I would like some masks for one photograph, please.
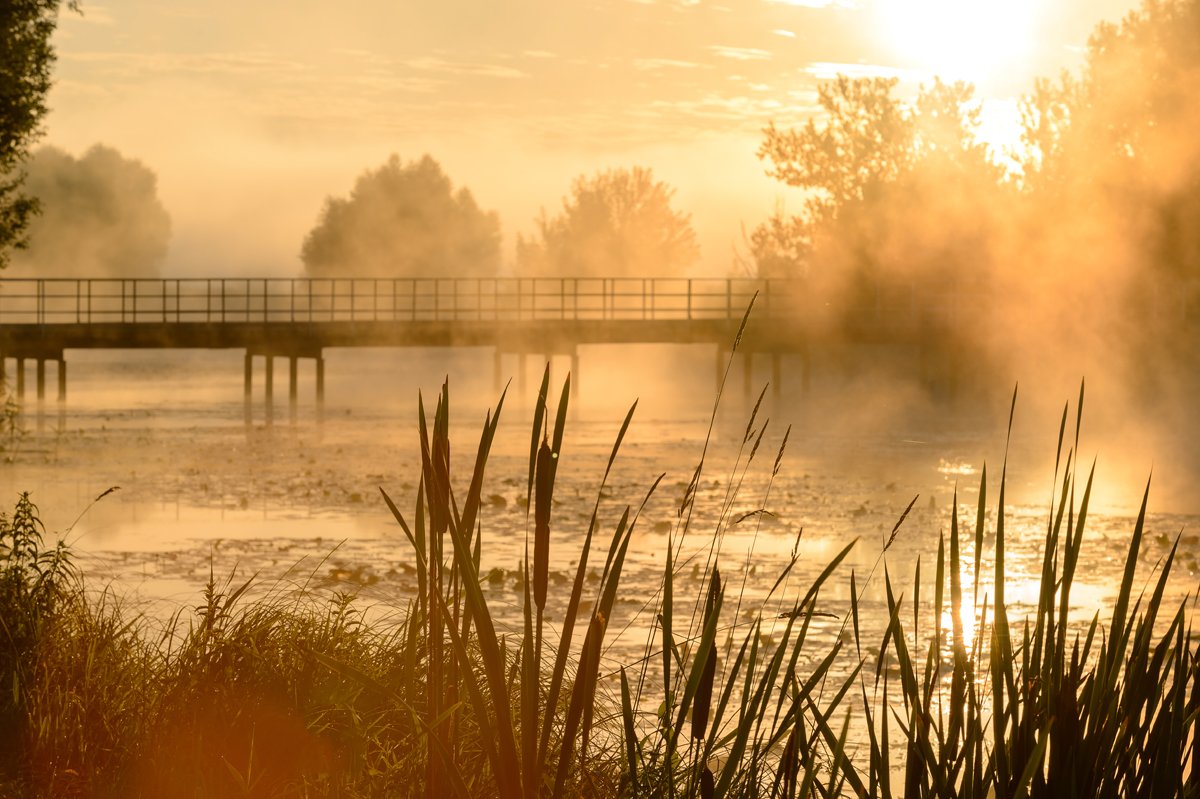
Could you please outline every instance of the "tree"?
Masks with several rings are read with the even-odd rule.
[[[124,158],[116,149],[96,144],[79,159],[53,146],[37,149],[28,163],[27,191],[41,206],[41,214],[32,221],[28,233],[28,248],[13,255],[12,266],[13,273],[55,277],[70,276],[102,277],[155,276],[161,271],[170,236],[170,219],[156,192],[156,174],[137,160]]]
[[[22,191],[24,176],[22,169],[31,145],[40,136],[42,120],[47,110],[45,99],[51,85],[51,71],[55,58],[51,38],[56,26],[60,0],[8,0],[0,6],[0,180],[0,267],[7,265],[10,251],[25,245],[25,231],[37,209],[37,202]],[[78,11],[78,4],[72,0],[67,6]]]
[[[1193,283],[1200,281],[1200,227],[1196,223],[1200,207],[1200,107],[1195,90],[1200,83],[1200,0],[1145,0],[1141,8],[1129,14],[1120,25],[1101,23],[1090,38],[1084,69],[1078,78],[1066,74],[1056,83],[1041,81],[1022,105],[1026,154],[1021,164],[1027,188],[1044,207],[1075,203],[1089,220],[1102,213],[1107,227],[1119,226],[1136,251],[1149,257],[1148,269]]]
[[[480,210],[470,192],[463,187],[456,191],[438,163],[428,155],[406,165],[395,154],[381,167],[361,174],[348,199],[328,197],[317,223],[304,240],[301,255],[307,273],[312,276],[441,277],[485,277],[497,274],[500,258],[500,234],[497,214]]]
[[[1102,342],[1105,365],[1118,370],[1119,382],[1130,391],[1130,400],[1173,427],[1169,440],[1192,467],[1199,469],[1194,420],[1195,397],[1200,388],[1200,222],[1200,74],[1200,0],[1146,0],[1118,24],[1101,23],[1089,39],[1084,66],[1078,75],[1064,74],[1057,82],[1041,81],[1023,103],[1024,141],[1028,149],[1020,164],[1029,212],[1026,240],[1037,243],[1035,256],[1042,270],[1041,291],[1071,297],[1072,305],[1090,310],[1076,339]]]
[[[648,168],[634,167],[599,172],[591,177],[579,176],[572,184],[571,195],[563,200],[561,213],[551,219],[543,210],[537,222],[537,235],[529,239],[518,237],[517,266],[520,274],[548,276],[673,276],[683,274],[699,258],[699,249],[689,215],[677,212],[670,207],[674,190],[665,183],[656,181]]]
[[[893,95],[896,79],[852,79],[841,76],[819,88],[819,101],[824,113],[797,130],[768,126],[758,156],[771,164],[767,174],[808,192],[801,214],[789,219],[778,212],[751,234],[752,249],[762,276],[810,276],[816,267],[822,278],[843,282],[857,274],[877,283],[881,278],[944,278],[962,267],[962,254],[979,251],[980,220],[986,218],[988,205],[1003,182],[1003,173],[978,138],[979,108],[969,84],[936,82],[922,89],[913,104],[905,104]]]

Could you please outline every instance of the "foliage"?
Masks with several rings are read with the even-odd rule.
[[[13,257],[12,270],[16,276],[153,277],[159,273],[166,255],[171,221],[157,195],[155,174],[138,160],[125,158],[113,148],[97,144],[77,158],[55,147],[43,147],[34,153],[28,164],[27,191],[40,202],[41,212],[29,227],[27,249]]]
[[[500,257],[499,221],[495,213],[482,211],[467,188],[455,190],[439,164],[428,155],[406,164],[393,154],[383,166],[359,175],[349,198],[327,198],[315,227],[307,234],[300,254],[307,274],[314,277],[491,277],[497,273]]]
[[[544,377],[532,427],[528,489],[534,546],[522,565],[523,629],[501,635],[479,581],[482,482],[498,415],[488,414],[464,493],[452,487],[446,389],[431,419],[421,413],[421,482],[411,523],[384,494],[415,552],[420,591],[398,618],[369,617],[349,595],[320,596],[282,584],[253,597],[254,582],[210,581],[192,615],[178,614],[161,631],[104,595],[87,601],[74,581],[48,612],[35,589],[63,562],[42,551],[35,511],[24,496],[6,530],[7,575],[21,574],[1,620],[44,613],[36,645],[20,649],[19,722],[20,739],[0,751],[0,789],[13,796],[668,796],[1193,796],[1200,788],[1200,775],[1192,767],[1200,721],[1199,649],[1189,630],[1187,603],[1168,609],[1163,600],[1178,541],[1160,563],[1148,591],[1138,596],[1138,565],[1145,534],[1146,500],[1130,533],[1129,552],[1111,608],[1080,624],[1072,615],[1072,595],[1092,497],[1092,473],[1077,473],[1080,410],[1071,442],[1063,409],[1036,603],[1022,623],[1005,597],[1007,456],[993,508],[987,469],[981,476],[973,531],[960,528],[957,496],[936,554],[932,585],[918,560],[909,595],[899,594],[886,559],[917,499],[900,515],[869,574],[850,573],[845,600],[832,586],[858,541],[849,541],[806,587],[789,583],[800,541],[767,597],[750,600],[735,575],[754,564],[755,549],[734,556],[724,546],[739,485],[760,452],[769,421],[751,413],[716,526],[690,546],[697,488],[709,480],[703,455],[677,509],[658,590],[644,600],[652,618],[643,658],[617,667],[619,697],[600,692],[606,631],[618,615],[621,569],[640,513],[627,506],[613,532],[598,580],[588,577],[604,476],[583,538],[565,614],[549,619],[545,573],[569,381],[551,424]],[[866,639],[863,612],[869,601],[884,615],[882,640]],[[785,434],[770,471],[778,475],[789,436]],[[630,409],[612,451],[610,470],[633,413]],[[562,622],[556,645],[544,632]],[[769,480],[760,507],[772,505]]]
[[[534,276],[581,276],[630,277],[683,275],[699,258],[699,248],[689,215],[671,208],[674,189],[655,179],[650,168],[634,167],[599,172],[590,177],[580,176],[573,182],[570,195],[563,200],[561,213],[551,218],[543,211],[537,222],[538,230],[533,238],[518,237],[517,268],[520,274]]]
[[[894,97],[896,79],[873,78],[853,79],[842,76],[820,87],[818,95],[823,114],[800,129],[780,129],[771,124],[766,130],[758,156],[771,164],[768,174],[808,193],[801,215],[789,221],[778,214],[753,233],[752,240],[785,242],[783,246],[763,249],[760,272],[779,273],[781,264],[770,256],[787,251],[807,255],[811,263],[796,262],[790,267],[794,275],[812,271],[843,274],[864,270],[873,277],[885,271],[910,277],[945,268],[928,262],[952,260],[947,251],[977,250],[975,217],[986,218],[987,201],[993,199],[1003,176],[977,137],[980,110],[969,84],[936,82],[922,89],[911,106]]]
[[[0,744],[12,746],[11,735],[20,729],[20,719],[24,716],[26,686],[35,679],[36,650],[45,636],[55,614],[69,592],[72,570],[66,547],[61,543],[53,549],[45,549],[43,542],[43,527],[36,508],[26,493],[20,495],[11,517],[0,513],[0,687]]]
[[[1028,149],[1022,165],[1029,190],[1044,201],[1077,205],[1083,225],[1102,215],[1104,224],[1113,225],[1141,253],[1146,273],[1175,280],[1187,303],[1200,303],[1200,230],[1194,223],[1200,204],[1200,147],[1194,133],[1200,123],[1200,107],[1195,98],[1195,87],[1200,80],[1200,52],[1195,31],[1200,30],[1200,3],[1195,0],[1145,0],[1140,8],[1130,13],[1120,25],[1101,23],[1089,40],[1085,66],[1079,78],[1066,74],[1056,83],[1041,81],[1023,104],[1024,141]]]
[[[1113,381],[1127,387],[1130,400],[1173,431],[1162,446],[1177,448],[1179,457],[1196,464],[1195,438],[1187,435],[1200,373],[1200,224],[1200,138],[1200,107],[1195,88],[1200,82],[1200,2],[1196,0],[1146,0],[1119,24],[1101,23],[1091,36],[1081,72],[1038,84],[1023,104],[1024,142],[1029,149],[1021,163],[1025,213],[1021,231],[1033,292],[1059,294],[1080,307],[1113,308],[1064,325],[1073,349],[1097,340],[1105,350],[1104,360],[1120,369]]]
[[[55,58],[51,40],[62,0],[8,0],[0,10],[0,81],[0,267],[5,266],[11,250],[25,245],[25,230],[38,208],[37,201],[22,191],[24,176],[22,169],[31,145],[41,134],[40,125],[47,110],[46,97],[51,85],[51,72]],[[76,0],[68,0],[67,7],[77,11]]]

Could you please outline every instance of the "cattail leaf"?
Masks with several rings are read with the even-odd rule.
[[[540,614],[544,611],[547,595],[550,527],[550,518],[553,488],[553,467],[554,455],[544,438],[536,458],[534,561],[534,601]]]
[[[699,657],[704,657],[704,662],[692,707],[692,737],[699,741],[704,741],[711,707],[713,685],[717,662],[717,655],[715,643],[715,634],[720,601],[721,585],[719,569],[714,567],[707,596],[704,620],[704,632],[702,637]],[[708,636],[710,628],[713,632],[713,637]]]
[[[625,668],[621,666],[619,674],[620,679],[623,727],[625,743],[626,766],[630,781],[630,796],[639,796],[637,736],[629,686]]]

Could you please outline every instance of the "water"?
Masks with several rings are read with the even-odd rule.
[[[70,353],[69,406],[61,430],[53,417],[10,447],[0,478],[8,498],[29,489],[51,536],[66,535],[93,589],[110,588],[154,617],[195,605],[208,578],[255,575],[264,590],[278,581],[357,593],[382,609],[404,605],[417,586],[410,547],[378,495],[382,487],[406,514],[412,510],[420,468],[415,422],[418,388],[430,406],[445,374],[451,381],[453,463],[464,491],[484,413],[496,400],[490,351],[380,351],[327,352],[325,423],[317,425],[311,375],[302,371],[297,423],[288,423],[285,367],[277,361],[275,422],[265,425],[261,392],[255,395],[251,425],[243,417],[241,352]],[[823,566],[852,539],[859,542],[819,599],[809,661],[815,663],[845,631],[850,570],[857,575],[865,641],[878,644],[887,618],[883,568],[908,592],[920,558],[923,601],[930,602],[938,537],[947,534],[956,486],[963,530],[964,591],[972,590],[973,525],[982,463],[989,462],[989,534],[982,557],[981,593],[991,593],[996,497],[1005,430],[994,420],[899,420],[872,426],[850,411],[836,424],[830,407],[851,408],[857,400],[767,399],[755,430],[772,417],[754,460],[743,445],[751,403],[732,388],[711,437],[689,531],[680,544],[679,502],[704,449],[713,389],[712,353],[699,348],[599,348],[583,354],[582,391],[568,424],[552,521],[550,619],[560,618],[609,453],[628,404],[640,393],[639,408],[599,504],[599,528],[589,570],[599,572],[615,524],[627,504],[637,508],[657,476],[665,475],[638,519],[604,656],[608,675],[645,654],[670,535],[677,543],[677,613],[687,618],[702,590],[713,531],[721,531],[720,562],[727,588],[726,622],[743,632],[760,617],[769,643]],[[482,571],[487,599],[502,625],[519,630],[531,401],[540,373],[531,367],[523,392],[513,381],[484,488]],[[1033,425],[1012,444],[1008,487],[1006,589],[1013,619],[1034,607],[1051,489],[1056,426]],[[1096,497],[1072,598],[1080,625],[1110,606],[1120,580],[1141,486]],[[1182,534],[1181,556],[1167,597],[1169,606],[1195,590],[1200,526],[1195,515],[1151,513],[1138,580],[1148,581],[1176,535]],[[771,477],[785,426],[796,424],[776,476]],[[775,595],[767,594],[795,551],[800,560]],[[898,519],[915,496],[914,508],[881,558]],[[846,657],[830,677],[846,676],[857,661]]]

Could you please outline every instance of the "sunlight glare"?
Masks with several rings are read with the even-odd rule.
[[[976,618],[969,608],[964,606],[962,614],[963,640],[965,648],[969,651],[974,645],[976,626]],[[941,625],[946,642],[952,643],[953,621],[953,613],[951,607],[945,607],[941,616]]]
[[[1007,3],[985,2],[981,0],[880,0],[877,5],[887,38],[898,55],[945,79],[977,82],[1008,68],[1027,57],[1032,49],[1033,26],[1036,4],[1033,0],[1013,0]]]

